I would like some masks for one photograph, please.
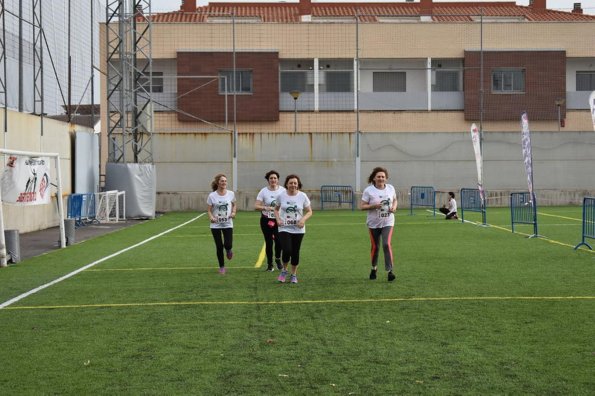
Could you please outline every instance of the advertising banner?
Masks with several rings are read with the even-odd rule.
[[[46,204],[50,202],[49,189],[50,172],[49,167],[50,162],[48,157],[31,157],[25,156],[9,155],[2,177],[2,198],[3,202],[21,205],[33,205]]]

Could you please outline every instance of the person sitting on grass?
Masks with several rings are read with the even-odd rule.
[[[457,205],[454,192],[450,192],[448,193],[449,197],[448,204],[439,209],[441,213],[445,214],[445,220],[449,220],[452,219],[456,220],[458,219],[457,212]]]

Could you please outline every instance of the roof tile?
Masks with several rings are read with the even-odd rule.
[[[523,17],[528,21],[551,22],[562,22],[595,21],[595,16],[591,15],[552,10],[535,10],[529,6],[520,6],[513,2],[447,2],[432,4],[432,17],[435,22],[459,22],[470,21],[475,16]],[[185,13],[180,11],[152,14],[152,23],[197,23],[206,22],[209,15],[217,15],[222,16],[234,14],[239,17],[260,17],[263,22],[289,23],[300,22],[301,18],[299,12],[298,3],[215,3],[197,8],[197,13]],[[370,16],[414,16],[419,15],[421,10],[420,3],[371,2],[371,3],[311,3],[312,17],[340,17],[360,15],[360,20],[368,22],[376,19]]]

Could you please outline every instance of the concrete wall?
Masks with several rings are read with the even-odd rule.
[[[72,192],[72,154],[73,146],[72,141],[75,129],[84,130],[85,128],[47,118],[43,119],[43,137],[41,133],[41,123],[39,117],[30,114],[8,111],[8,132],[0,134],[0,147],[14,150],[43,152],[60,154],[60,164],[62,176],[62,191],[64,202],[66,204],[66,196]],[[52,186],[50,190],[52,195],[51,204],[46,205],[24,206],[3,203],[4,225],[5,229],[17,229],[21,233],[39,230],[59,225],[56,195],[57,189]],[[50,182],[56,185],[57,181],[55,163],[52,159],[50,167]],[[0,125],[4,124],[4,112],[0,110]],[[0,167],[2,173],[4,169],[4,158]]]
[[[241,210],[251,210],[258,190],[265,185],[264,174],[271,169],[280,171],[282,182],[288,173],[297,173],[314,202],[315,208],[319,207],[318,192],[322,184],[338,184],[356,186],[355,141],[354,135],[349,133],[286,134],[282,133],[239,134],[237,187],[238,205]],[[463,187],[476,187],[477,177],[474,156],[469,134],[460,132],[452,133],[417,132],[413,133],[368,133],[361,134],[361,162],[360,185],[354,190],[361,191],[366,187],[369,172],[376,166],[385,166],[389,172],[390,182],[396,186],[403,206],[409,204],[407,193],[413,185],[432,186],[439,191],[457,191]],[[225,173],[233,181],[232,167],[231,136],[222,134],[205,134],[197,138],[195,134],[156,135],[157,211],[184,210],[204,210],[212,178],[216,173]],[[595,167],[595,132],[548,132],[532,131],[534,174],[534,185],[541,205],[581,204],[583,196],[595,194],[595,175],[592,171]],[[490,132],[484,134],[484,184],[489,194],[490,206],[508,205],[509,192],[528,190],[522,157],[519,132]]]

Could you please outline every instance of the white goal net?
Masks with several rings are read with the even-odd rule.
[[[114,190],[110,191],[96,193],[95,203],[96,201],[96,220],[101,223],[108,222],[116,222],[126,219],[125,210],[125,192]]]

